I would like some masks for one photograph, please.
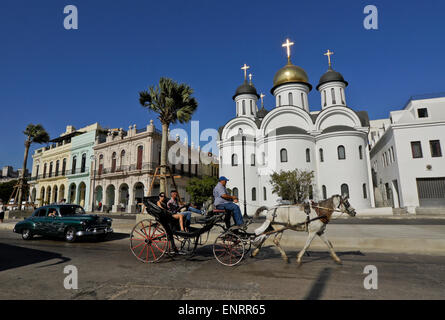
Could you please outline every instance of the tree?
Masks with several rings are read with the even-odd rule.
[[[218,182],[218,177],[204,176],[202,179],[196,178],[191,179],[186,187],[186,191],[190,196],[193,203],[200,205],[209,199],[213,194],[213,189]]]
[[[300,203],[311,196],[312,188],[312,181],[314,177],[314,171],[309,171],[296,169],[291,171],[285,171],[281,170],[279,173],[275,172],[271,175],[271,179],[270,182],[273,188],[272,192],[277,194],[284,200],[290,200],[293,204]]]
[[[4,204],[6,204],[9,200],[9,198],[13,191],[14,187],[17,183],[17,180],[11,180],[11,181],[0,183],[0,199],[2,199]]]
[[[18,200],[19,206],[21,206],[22,200],[26,185],[25,176],[27,165],[27,161],[30,147],[34,143],[40,144],[49,142],[49,135],[41,124],[33,125],[35,124],[29,124],[23,133],[24,133],[26,137],[25,144],[25,150],[22,170],[21,175],[19,179],[19,189]]]
[[[186,84],[179,84],[172,79],[161,77],[157,86],[150,86],[148,91],[143,91],[139,92],[139,101],[142,106],[158,114],[158,118],[161,122],[162,128],[161,157],[161,173],[166,175],[167,156],[168,150],[168,130],[170,125],[178,122],[183,123],[189,122],[193,113],[195,112],[198,106],[196,99],[192,97],[193,89]],[[165,193],[166,187],[166,178],[160,179],[160,191]]]

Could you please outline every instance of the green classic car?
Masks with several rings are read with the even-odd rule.
[[[69,204],[61,204],[57,205],[50,205],[37,208],[30,217],[16,224],[13,231],[22,235],[23,240],[30,240],[35,235],[62,237],[68,242],[74,242],[76,239],[87,236],[94,236],[101,240],[105,239],[108,234],[113,232],[111,226],[112,222],[112,218],[102,217],[95,215],[87,215],[81,206]]]

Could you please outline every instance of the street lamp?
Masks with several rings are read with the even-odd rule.
[[[96,159],[95,155],[91,155],[90,159],[93,160],[94,160],[93,180],[93,186],[92,203],[92,211],[94,214],[95,206],[95,186],[96,168]]]

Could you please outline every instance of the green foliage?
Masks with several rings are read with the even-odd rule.
[[[218,182],[218,177],[204,176],[202,179],[198,178],[192,178],[189,182],[186,188],[187,193],[191,196],[191,202],[196,203],[194,204],[200,205],[209,199],[213,194],[213,189]]]
[[[13,191],[13,187],[17,184],[17,180],[13,180],[8,182],[2,183],[0,183],[0,199],[2,199],[4,204],[6,204],[8,201]]]
[[[193,89],[186,84],[180,84],[173,80],[168,78],[161,77],[157,86],[151,86],[148,91],[141,91],[139,94],[139,101],[141,105],[159,114],[158,118],[162,124],[167,124],[169,125],[177,122],[184,123],[188,122],[198,106],[196,99],[192,97]]]
[[[35,124],[29,124],[23,133],[27,136],[27,141],[29,141],[29,143],[39,143],[37,144],[45,143],[49,142],[50,138],[48,134],[44,128],[41,124],[33,125]]]
[[[271,176],[270,182],[273,188],[272,192],[277,194],[284,200],[290,200],[293,204],[300,203],[311,196],[312,196],[312,181],[314,177],[314,171],[309,171],[296,169],[291,171],[286,171],[274,172]]]

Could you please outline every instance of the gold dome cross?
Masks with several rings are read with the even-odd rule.
[[[326,53],[323,54],[328,57],[329,68],[330,66],[331,68],[331,55],[335,54],[333,53],[335,52],[332,52],[328,49]]]
[[[287,53],[288,62],[290,62],[290,55],[291,55],[290,51],[290,47],[294,45],[294,44],[292,41],[291,43],[289,39],[286,39],[286,42],[282,44],[282,47],[286,47]]]
[[[247,66],[245,63],[241,68],[243,71],[244,69],[244,79],[246,82],[247,78],[247,71],[250,67],[251,66]]]

